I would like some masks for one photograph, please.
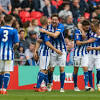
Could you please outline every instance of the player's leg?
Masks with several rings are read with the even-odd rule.
[[[80,64],[80,59],[82,58],[78,57],[74,57],[74,70],[73,75],[74,87],[74,91],[80,91],[77,85],[77,79],[78,73],[77,75]]]
[[[10,72],[4,72],[3,85],[3,89],[4,93],[5,93],[9,84],[10,80]]]
[[[53,76],[54,68],[56,67],[49,67],[48,72],[48,79],[50,84],[52,84],[53,80]]]
[[[6,60],[8,61],[4,61],[4,68],[3,81],[3,94],[6,94],[8,92],[6,91],[10,81],[10,72],[14,70],[13,69],[14,64],[12,60]]]
[[[40,88],[41,84],[45,77],[45,72],[46,72],[45,68],[46,60],[46,56],[44,56],[40,55],[39,61],[40,59],[39,63],[40,61],[39,65],[40,67],[40,71],[38,72],[37,85],[37,86],[35,87]]]
[[[64,67],[60,66],[60,81],[61,85],[60,89],[61,87],[60,92],[64,92],[64,86],[65,76]]]
[[[96,56],[95,63],[95,65],[97,72],[96,76],[97,80],[97,84],[96,82],[97,86],[99,92],[100,90],[100,56],[99,54],[97,58]]]
[[[79,75],[77,75],[79,67],[74,66],[73,78],[74,84],[74,91],[80,91],[77,85],[77,76]]]
[[[50,59],[50,56],[44,56],[40,55],[40,61],[39,65],[40,67],[40,71],[38,73],[37,86],[36,85],[37,89],[36,91],[38,92],[42,92],[45,91],[40,89],[42,81],[44,80],[46,83],[47,85],[48,83],[48,67]]]
[[[3,75],[4,74],[0,73],[0,94],[2,94],[2,90],[3,82]]]
[[[0,60],[0,94],[2,94],[3,81],[3,76],[4,66],[4,62]]]
[[[81,65],[83,69],[84,73],[84,79],[85,85],[85,89],[88,90],[90,89],[88,86],[89,77],[88,72],[88,55],[86,55],[82,57],[81,61]]]
[[[60,66],[60,80],[61,86],[60,89],[61,87],[60,92],[64,92],[64,85],[65,77],[65,73],[64,69],[66,65],[66,52],[62,52],[64,53],[62,55],[58,55],[58,66]]]
[[[52,87],[53,83],[52,85],[53,81],[53,75],[54,69],[57,64],[57,54],[55,53],[51,53],[50,56],[50,65],[48,71],[48,76],[49,82],[48,87],[48,91],[51,91],[52,89]]]
[[[92,72],[95,65],[94,64],[94,60],[95,60],[93,56],[95,55],[89,55],[89,59],[88,72],[89,78],[89,82],[91,89],[91,91],[94,91],[93,86],[93,79]]]

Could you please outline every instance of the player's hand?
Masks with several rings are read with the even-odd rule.
[[[87,46],[87,51],[93,50],[93,48],[89,46],[88,48]]]
[[[35,51],[33,57],[34,55],[34,58],[37,62],[39,58],[37,51]]]
[[[56,49],[56,53],[60,55],[62,55],[62,52],[60,50]]]
[[[44,29],[40,28],[39,30],[40,32],[45,33],[47,31]]]

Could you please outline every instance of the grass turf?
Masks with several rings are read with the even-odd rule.
[[[0,100],[99,100],[100,98],[100,92],[94,91],[96,92],[91,92],[83,91],[79,92],[71,91],[68,90],[63,93],[58,92],[60,91],[45,92],[41,93],[39,92],[35,92],[32,90],[9,90],[7,95],[1,95],[0,93]]]

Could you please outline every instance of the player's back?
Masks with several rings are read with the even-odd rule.
[[[49,54],[49,50],[50,48],[44,43],[51,40],[50,39],[50,38],[47,34],[40,32],[40,39],[44,40],[43,41],[40,46],[40,48],[39,52],[43,54],[43,56],[48,56]]]
[[[14,58],[13,48],[13,44],[17,43],[18,41],[19,43],[18,34],[17,30],[13,28],[10,26],[4,25],[6,26],[2,26],[0,29],[0,59],[3,60],[13,60]]]

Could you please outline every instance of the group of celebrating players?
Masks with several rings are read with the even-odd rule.
[[[41,88],[41,84],[43,80],[45,81],[48,91],[50,91],[52,90],[53,72],[56,65],[57,67],[57,64],[60,68],[60,84],[61,82],[60,92],[64,92],[64,85],[65,75],[64,68],[66,64],[66,44],[64,41],[64,36],[66,33],[64,35],[64,25],[59,22],[59,18],[57,14],[55,14],[51,16],[52,24],[48,26],[47,25],[47,18],[44,16],[42,17],[40,21],[42,25],[40,29],[40,36],[36,44],[35,54],[34,55],[37,60],[39,55],[39,59],[40,65],[39,63],[40,69],[40,70],[38,74],[38,79],[36,89],[35,91],[39,92],[46,91]],[[99,21],[97,20],[95,20],[90,23],[88,20],[83,20],[75,31],[73,35],[74,41],[74,68],[73,75],[74,87],[74,91],[80,91],[80,90],[77,85],[77,75],[79,67],[82,67],[84,72],[84,76],[85,90],[88,91],[94,91],[93,85],[93,81],[92,72],[95,66],[97,71],[96,77],[97,79],[97,87],[100,92],[100,83],[99,85],[100,77],[100,64],[99,66],[100,60],[100,31],[99,26],[100,28]],[[88,81],[90,85],[90,87],[88,87],[88,86]]]
[[[44,16],[40,18],[41,25],[40,30],[40,34],[38,37],[35,50],[34,55],[35,60],[39,60],[39,65],[40,69],[38,75],[37,84],[35,88],[35,91],[38,92],[50,91],[52,90],[53,74],[53,73],[55,66],[59,66],[60,70],[60,84],[61,82],[60,92],[64,92],[64,87],[65,75],[64,68],[66,65],[66,56],[67,52],[66,48],[66,44],[64,40],[65,39],[64,26],[64,25],[60,23],[59,18],[57,14],[53,14],[51,18],[52,22],[49,26],[48,23],[48,18]],[[82,67],[84,72],[84,78],[85,86],[85,90],[94,91],[93,84],[92,72],[94,67],[96,67],[97,73],[96,77],[97,79],[97,87],[99,91],[100,89],[100,83],[99,85],[100,77],[100,31],[100,26],[98,20],[95,20],[90,23],[88,20],[85,20],[80,23],[80,27],[76,29],[73,35],[74,41],[74,68],[73,75],[74,87],[74,91],[80,91],[77,85],[77,75],[79,67]],[[11,27],[12,23],[12,16],[8,15],[7,14],[4,18],[5,22],[6,25],[1,27],[0,30],[0,94],[7,94],[6,88],[7,89],[10,78],[10,72],[13,71],[13,65],[14,55],[13,48],[16,48],[18,45],[19,39],[17,30]],[[45,89],[41,88],[41,84],[44,79],[45,83],[46,87],[47,85],[47,89]],[[88,86],[88,81],[90,85],[90,87],[88,87]]]

